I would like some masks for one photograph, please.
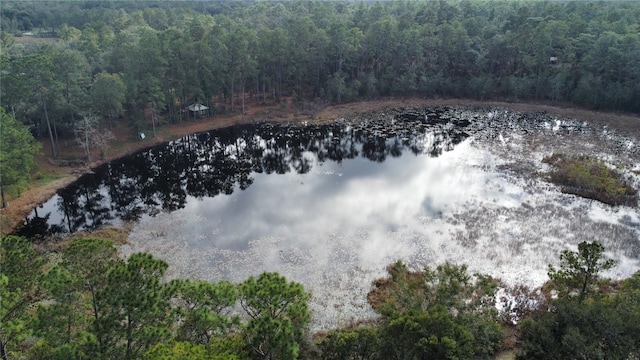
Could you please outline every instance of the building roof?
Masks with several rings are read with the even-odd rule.
[[[200,104],[192,104],[188,106],[188,109],[189,111],[198,112],[210,109],[208,107]]]

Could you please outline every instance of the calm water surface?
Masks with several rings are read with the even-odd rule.
[[[558,140],[557,128],[531,134],[529,130],[481,138],[468,122],[436,122],[421,118],[306,126],[247,126],[194,135],[101,167],[35,210],[22,231],[26,233],[70,232],[110,224],[135,223],[127,244],[120,249],[124,256],[135,251],[147,251],[170,262],[169,276],[240,281],[264,271],[276,271],[303,284],[313,294],[314,324],[315,328],[328,328],[371,314],[365,298],[372,280],[383,275],[385,266],[399,258],[413,266],[436,265],[446,261],[469,264],[470,270],[498,276],[508,283],[541,284],[546,278],[547,264],[557,262],[558,253],[584,240],[600,239],[620,265],[609,275],[615,277],[628,276],[640,267],[640,211],[636,208],[612,208],[595,202],[566,195],[532,174],[545,169],[540,159],[558,146],[539,138],[549,135]],[[561,143],[587,144],[594,136],[572,134]]]

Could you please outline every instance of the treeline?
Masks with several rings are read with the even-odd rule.
[[[632,1],[606,2],[574,1],[485,1],[327,2],[323,1],[265,2],[190,2],[4,1],[2,15],[2,106],[17,119],[37,126],[37,131],[54,138],[72,135],[74,127],[89,110],[108,123],[124,115],[139,128],[148,128],[147,122],[180,121],[187,117],[186,105],[197,103],[208,105],[210,113],[241,110],[248,95],[261,102],[280,103],[283,97],[293,96],[298,102],[340,102],[388,96],[452,97],[520,101],[570,102],[590,108],[640,112],[640,4]],[[53,38],[46,42],[24,42],[14,36],[26,31]]]
[[[640,355],[640,271],[627,280],[616,282],[601,278],[600,273],[615,264],[603,258],[604,248],[597,242],[579,244],[577,252],[563,251],[560,269],[549,268],[550,280],[540,289],[531,290],[524,287],[500,289],[500,282],[486,275],[468,273],[466,266],[448,264],[413,271],[400,261],[388,266],[388,276],[374,281],[367,298],[378,317],[326,332],[312,333],[308,327],[311,315],[308,305],[311,296],[301,285],[275,273],[264,273],[238,284],[190,279],[165,280],[168,264],[146,253],[134,253],[126,259],[119,258],[112,242],[99,239],[80,238],[56,244],[47,251],[22,237],[8,236],[0,241],[0,359],[393,359],[487,359],[501,351],[518,349],[517,357],[521,359],[550,359],[583,358],[630,359]],[[501,311],[497,310],[496,299],[500,299]]]

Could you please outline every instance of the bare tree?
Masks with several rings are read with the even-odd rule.
[[[91,113],[83,114],[82,120],[75,124],[74,131],[76,142],[84,151],[87,156],[88,162],[92,162],[91,152],[90,151],[92,147],[96,147],[100,149],[102,154],[104,154],[108,148],[108,142],[116,138],[115,137],[112,132],[107,129],[99,130],[99,120],[97,116]]]

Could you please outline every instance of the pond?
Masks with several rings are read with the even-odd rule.
[[[372,315],[365,298],[372,280],[383,275],[385,267],[399,258],[415,268],[449,262],[469,265],[470,272],[482,272],[501,278],[505,283],[537,286],[546,280],[547,264],[557,264],[559,253],[584,241],[600,240],[618,265],[606,275],[616,278],[628,276],[640,268],[640,210],[636,207],[614,207],[560,192],[558,188],[545,181],[543,157],[558,152],[594,155],[620,167],[637,189],[639,182],[637,141],[570,119],[557,119],[545,114],[517,114],[506,109],[456,108],[393,109],[323,124],[276,125],[268,123],[234,127],[192,135],[98,167],[33,211],[20,231],[26,235],[62,233],[133,222],[128,244],[121,247],[122,255],[145,250],[169,262],[169,276],[240,281],[264,271],[275,271],[303,284],[313,295],[314,329],[326,329]]]

